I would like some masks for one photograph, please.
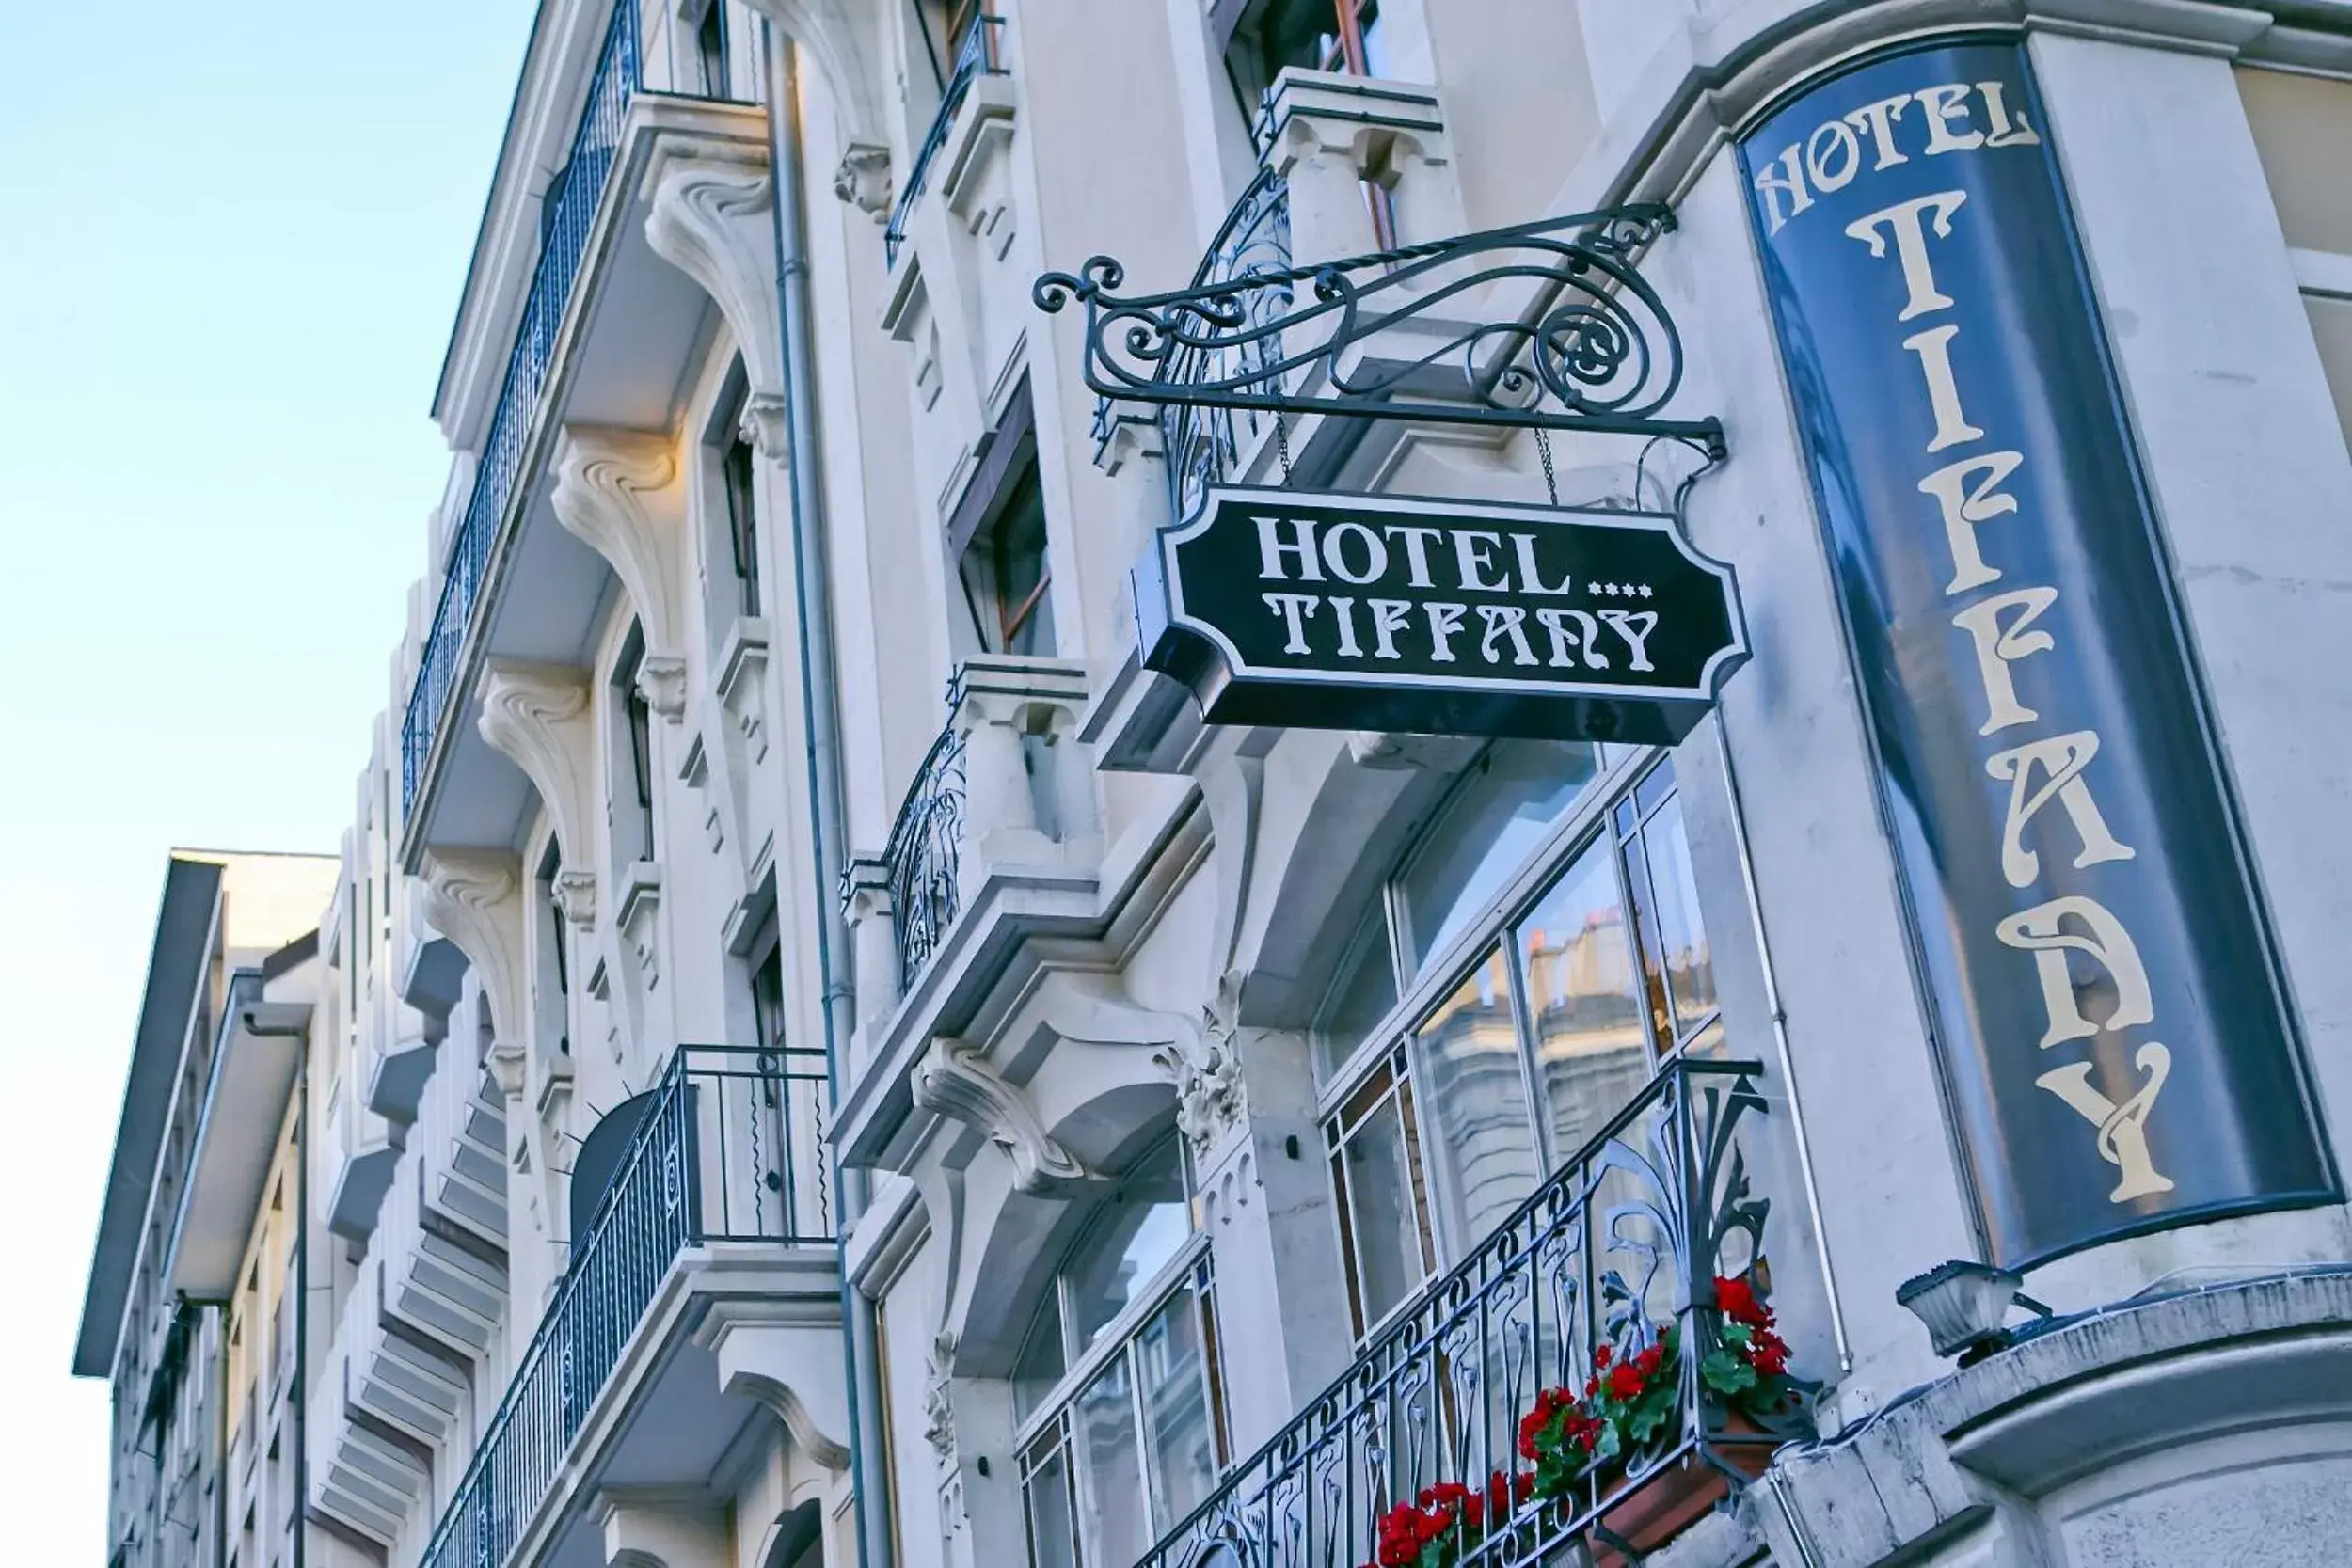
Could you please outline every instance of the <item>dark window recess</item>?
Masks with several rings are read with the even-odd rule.
[[[724,14],[724,0],[707,0],[697,26],[695,43],[704,96],[718,98],[728,97],[727,31]]]
[[[780,1049],[785,1045],[786,1032],[783,989],[783,964],[780,945],[771,945],[751,973],[751,989],[757,1042],[762,1049]]]
[[[966,37],[983,15],[994,14],[988,0],[910,0],[928,55],[936,89],[944,93]]]
[[[640,684],[643,652],[625,662],[621,685],[630,775],[637,813],[636,859],[653,860],[657,842],[655,824],[650,709]]]
[[[1291,67],[1372,77],[1388,75],[1389,64],[1379,0],[1221,0],[1213,13],[1212,22],[1245,122],[1256,127],[1265,97],[1283,70]],[[1364,188],[1377,245],[1385,250],[1397,245],[1392,194],[1380,184],[1367,182]]]
[[[734,571],[739,590],[739,610],[744,617],[756,617],[760,612],[760,566],[755,528],[754,446],[739,434],[725,447],[722,463]]]
[[[543,883],[546,892],[545,904],[548,917],[548,938],[554,967],[559,1015],[564,1024],[559,1034],[558,1053],[567,1056],[572,1053],[568,1037],[569,1005],[571,991],[566,925],[561,900],[552,880]]]
[[[568,164],[552,176],[541,199],[539,210],[539,233],[543,246],[555,221],[572,172]]]
[[[1050,656],[1057,650],[1050,598],[1046,515],[1039,479],[1033,410],[1025,381],[1010,401],[951,520],[948,535],[965,598],[981,648],[987,653]]]

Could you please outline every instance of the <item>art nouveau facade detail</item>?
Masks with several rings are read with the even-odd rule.
[[[453,467],[321,938],[316,1053],[336,1053],[310,1163],[326,1247],[310,1325],[304,1494],[321,1562],[434,1568],[1391,1568],[1419,1528],[1450,1568],[1645,1560],[1664,1565],[2203,1562],[2224,1548],[2169,1519],[2234,1519],[2280,1563],[2333,1560],[2285,1523],[2352,1475],[2343,1378],[2347,989],[2328,945],[2352,912],[2329,863],[2352,722],[2332,675],[2352,653],[2320,586],[2349,581],[2343,195],[2311,148],[2352,121],[2352,24],[2245,4],[1389,0],[548,0],[537,22],[437,402]],[[2026,125],[2058,163],[2184,663],[2288,1042],[2324,1191],[2184,1215],[2130,1184],[2130,1005],[2092,974],[2104,937],[2052,916],[2011,945],[2035,995],[2072,1008],[2106,1113],[2027,1152],[2097,1190],[2100,1239],[2024,1258],[1991,1234],[1949,1065],[1979,1044],[1946,1028],[1915,858],[1923,807],[1896,782],[1815,467],[1816,392],[1739,141],[1853,65],[1956,33],[2019,48],[2035,94],[1888,98],[1792,154],[1824,214],[1871,149],[1903,180],[1953,161]],[[1216,486],[1669,515],[1692,553],[1736,576],[1745,663],[1672,745],[1338,728],[1310,706],[1282,722],[1205,723],[1199,690],[1149,659],[1147,550]],[[1679,439],[1464,418],[1458,334],[1552,308],[1508,277],[1458,295],[1410,279],[1397,328],[1317,358],[1300,315],[1482,231],[1640,203],[1604,245],[1671,325]],[[1119,257],[1138,295],[1232,288],[1166,379],[1281,390],[1287,404],[1097,398],[1082,311],[1040,309],[1050,270],[1120,291],[1088,257]],[[1956,1370],[1897,1295],[1951,1259],[1997,1317],[2019,1286],[2056,1316]],[[1613,1365],[1652,1402],[1634,1452],[1535,1478]],[[2085,757],[2046,773],[2011,847],[2063,869]],[[1967,634],[2024,705],[2037,689],[2029,614]],[[2032,520],[1984,488],[1947,508],[1990,548]],[[1356,566],[1275,528],[1264,548],[1341,595]],[[1312,399],[1375,383],[1432,418],[1317,411]],[[1385,546],[1420,576],[1443,530],[1406,521]],[[1626,1487],[1664,1478],[1690,1506],[1637,1520]],[[1877,232],[1889,279],[1935,224]],[[1951,568],[1930,491],[1917,571]],[[2254,1476],[2260,1512],[2221,1502],[2224,1475]]]

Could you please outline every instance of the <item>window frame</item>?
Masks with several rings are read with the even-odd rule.
[[[1223,1372],[1212,1241],[1204,1227],[1190,1156],[1179,1133],[1170,1132],[1182,1164],[1190,1233],[1160,1268],[1133,1290],[1127,1302],[1074,1356],[1073,1304],[1068,1283],[1070,1263],[1095,1237],[1108,1212],[1107,1204],[1089,1219],[1059,1257],[1050,1282],[1050,1293],[1039,1301],[1022,1336],[1015,1358],[1025,1357],[1029,1338],[1041,1329],[1049,1307],[1062,1339],[1063,1372],[1014,1425],[1012,1445],[1028,1568],[1037,1568],[1032,1497],[1033,1456],[1058,1454],[1063,1462],[1070,1529],[1081,1568],[1126,1568],[1091,1560],[1077,1513],[1088,1483],[1086,1454],[1072,1417],[1080,1398],[1116,1360],[1127,1360],[1129,1417],[1141,1452],[1151,1440],[1137,1355],[1143,1331],[1186,1286],[1191,1286],[1200,1341],[1199,1359],[1217,1476],[1222,1478],[1235,1463]],[[1143,1505],[1155,1539],[1178,1521],[1152,1518],[1158,1505],[1148,1485]],[[1139,1168],[1167,1145],[1155,1139],[1129,1167]]]
[[[1535,1110],[1544,1101],[1529,1042],[1531,1016],[1523,958],[1516,951],[1515,931],[1557,882],[1592,850],[1605,849],[1627,922],[1651,1075],[1720,1033],[1724,1015],[1721,996],[1686,1029],[1661,1034],[1652,1008],[1647,972],[1653,950],[1664,957],[1653,932],[1658,904],[1645,832],[1669,804],[1684,800],[1680,775],[1647,807],[1635,803],[1646,785],[1675,766],[1673,748],[1610,745],[1602,748],[1601,762],[1583,793],[1486,901],[1410,975],[1397,929],[1407,912],[1399,884],[1430,836],[1476,777],[1475,765],[1463,770],[1384,878],[1380,889],[1398,999],[1318,1087],[1316,1120],[1325,1132],[1326,1178],[1331,1180],[1346,1135],[1334,1131],[1374,1075],[1401,1057],[1391,1091],[1414,1124],[1416,1226],[1423,1254],[1422,1278],[1376,1319],[1366,1321],[1359,1301],[1359,1259],[1347,1250],[1355,1223],[1348,1196],[1333,1185],[1335,1243],[1359,1344],[1375,1337],[1415,1304],[1427,1284],[1485,1239],[1454,1235],[1437,1197],[1445,1134],[1421,1099],[1429,1069],[1419,1034],[1441,1006],[1500,949],[1519,1043],[1519,1065],[1530,1110],[1530,1132],[1542,1180],[1577,1151],[1552,1149],[1549,1119]],[[1633,805],[1648,888],[1634,889],[1617,820],[1620,805]],[[1666,1019],[1673,1022],[1673,998],[1667,990]]]

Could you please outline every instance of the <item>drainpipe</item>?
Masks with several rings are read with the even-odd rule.
[[[307,1568],[307,1544],[309,1529],[307,1418],[308,1377],[308,1331],[310,1281],[308,1130],[310,1125],[310,1031],[307,1024],[280,1027],[263,1025],[249,1011],[242,1022],[248,1034],[298,1039],[295,1120],[294,1129],[296,1196],[294,1243],[295,1273],[294,1365],[289,1395],[294,1442],[294,1553],[290,1568]]]
[[[840,1103],[839,1060],[855,1028],[853,956],[839,925],[837,889],[846,863],[847,811],[842,781],[826,533],[812,356],[797,45],[763,18],[762,36],[771,114],[773,228],[785,379],[801,690],[805,720],[807,783],[814,835],[818,958],[823,978],[822,1033],[832,1102]],[[866,1172],[844,1166],[834,1149],[835,1230],[843,1263],[841,1291],[849,1373],[851,1463],[860,1568],[894,1568],[889,1469],[884,1458],[875,1307],[850,1282],[846,1265],[847,1236],[869,1199]]]

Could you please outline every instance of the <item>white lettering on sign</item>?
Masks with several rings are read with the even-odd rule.
[[[1814,205],[1819,196],[1843,189],[1863,172],[1876,174],[1909,162],[1914,153],[1929,158],[1980,150],[2039,146],[2041,139],[2021,113],[2009,105],[2004,83],[1942,83],[1867,105],[1823,123],[1756,168],[1753,185],[1762,202],[1769,236]],[[1863,171],[1858,140],[1868,143],[1869,166]],[[1957,204],[1963,193],[1944,193]]]
[[[2026,463],[2024,452],[1992,444],[1966,413],[1952,351],[1967,324],[1935,275],[1935,249],[1954,238],[1968,195],[1954,188],[1894,203],[1846,224],[1844,233],[1896,268],[1903,298],[1891,325],[1919,370],[1921,396],[1934,426],[1926,453],[1960,452],[1920,478],[1916,489],[1932,501],[1952,569],[1944,596],[1959,600],[1948,624],[1966,640],[1984,695],[1986,737],[2042,719],[2019,695],[2014,666],[2034,655],[2058,651],[2058,637],[2043,622],[2059,601],[2056,585],[2028,583],[1969,598],[2004,579],[2001,568],[1987,559],[1980,525],[2023,512],[2010,486]],[[2046,1023],[2037,1047],[2045,1051],[2156,1023],[2153,988],[2130,932],[2109,907],[2081,893],[2068,890],[1997,921],[1992,937],[2031,959]],[[2101,747],[2096,731],[2078,727],[2025,740],[1984,755],[1984,773],[2009,785],[1999,849],[2000,873],[2010,888],[2030,889],[2043,877],[2041,851],[2059,817],[2073,832],[2074,870],[2137,858],[2108,829],[2087,774]],[[2040,137],[1996,83],[1942,84],[1866,106],[1835,120],[1870,142],[1873,173],[1911,159],[2039,145]],[[2169,1046],[2143,1039],[2130,1056],[2140,1081],[2120,1102],[2102,1091],[2087,1060],[2052,1068],[2034,1081],[2095,1128],[2093,1150],[2122,1175],[2109,1198],[2119,1204],[2173,1190],[2152,1156],[2146,1127],[2173,1063]],[[1770,234],[1857,176],[1839,137],[1817,131],[1772,161],[1754,179]],[[2085,998],[2106,998],[2094,1019]],[[1931,324],[1906,332],[1903,325],[1922,317]]]

